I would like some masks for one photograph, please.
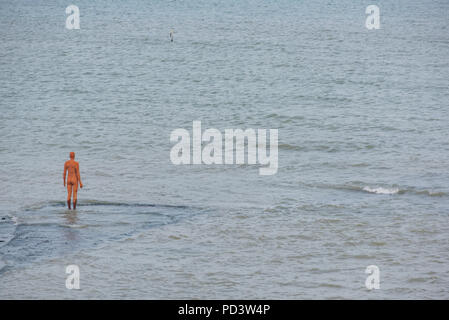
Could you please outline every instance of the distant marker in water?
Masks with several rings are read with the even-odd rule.
[[[173,42],[174,40],[174,31],[172,30],[171,29],[169,34],[170,38],[170,41]]]

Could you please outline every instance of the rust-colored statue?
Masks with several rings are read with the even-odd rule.
[[[66,174],[67,176],[67,189],[68,193],[67,198],[67,204],[69,209],[71,209],[71,204],[72,190],[73,192],[73,209],[76,209],[77,198],[78,182],[81,189],[83,185],[81,181],[79,166],[79,163],[74,160],[75,156],[75,152],[70,152],[70,160],[66,161],[64,165],[64,172],[63,174],[64,186],[66,186]],[[68,176],[67,174],[68,171]]]

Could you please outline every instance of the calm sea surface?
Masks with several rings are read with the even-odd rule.
[[[81,15],[80,30],[65,30],[66,1],[0,1],[0,298],[128,298],[157,298],[416,299],[449,298],[449,1],[376,1],[381,13],[381,30],[365,29],[365,9],[371,1],[98,1],[76,0]],[[261,176],[255,165],[211,165],[174,166],[170,160],[170,132],[178,127],[191,131],[195,119],[205,128],[279,128],[279,171],[273,176]],[[66,194],[62,181],[63,165],[70,151],[75,151],[85,187],[79,191],[78,211],[67,211],[64,205]],[[81,290],[66,290],[66,267],[72,263],[80,266]],[[371,264],[380,268],[380,290],[367,291],[365,268]],[[174,29],[174,43],[169,40],[169,30]]]

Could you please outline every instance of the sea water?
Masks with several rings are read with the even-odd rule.
[[[380,9],[380,30],[368,30],[365,25],[367,1],[114,1],[76,1],[80,14],[80,30],[65,29],[67,2],[0,1],[0,298],[74,298],[177,299],[181,298],[396,299],[449,298],[449,90],[449,5],[448,1],[375,1]],[[170,160],[170,133],[177,128],[190,129],[193,121],[201,121],[204,128],[279,129],[279,165],[275,175],[261,176],[257,165],[174,165]],[[75,151],[85,188],[79,190],[77,211],[68,211],[65,206],[66,192],[62,182],[63,165],[71,151]],[[66,266],[77,265],[80,271],[80,290],[66,289]],[[380,270],[380,289],[367,290],[365,269],[372,264]]]

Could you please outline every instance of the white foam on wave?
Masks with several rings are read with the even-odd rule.
[[[13,221],[14,225],[18,225],[18,217],[14,216],[11,216],[11,220]]]
[[[3,217],[0,217],[0,223],[3,222],[8,223],[12,221],[15,224],[13,225],[17,225],[18,223],[18,218],[15,216],[11,215],[7,215]]]
[[[363,188],[363,191],[379,194],[396,194],[400,191],[399,190],[398,188],[384,188],[382,187],[372,188],[368,186],[367,186]]]

